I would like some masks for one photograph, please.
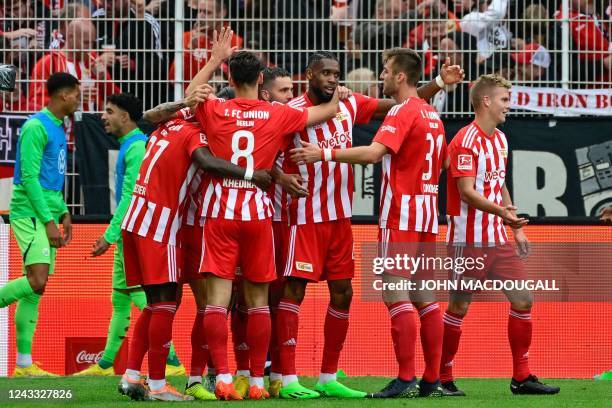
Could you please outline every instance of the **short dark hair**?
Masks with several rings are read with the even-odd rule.
[[[107,102],[112,104],[127,112],[129,116],[132,121],[137,122],[141,119],[143,115],[142,102],[139,98],[129,93],[121,93],[117,94],[114,94],[108,97]]]
[[[263,87],[267,86],[271,82],[280,77],[291,77],[291,74],[286,70],[282,68],[278,67],[271,67],[273,68],[268,67],[263,70]]]
[[[397,47],[383,51],[383,60],[385,63],[390,60],[393,59],[391,68],[393,73],[404,72],[407,76],[407,80],[408,84],[415,86],[421,78],[422,68],[422,62],[419,54],[415,51],[410,49]]]
[[[328,51],[316,51],[309,56],[306,69],[310,68],[319,61],[323,60],[324,59],[329,59],[333,60],[338,61],[338,59],[336,55]]]
[[[256,85],[259,75],[265,67],[261,60],[254,53],[247,51],[237,51],[229,60],[229,66],[230,74],[234,82],[237,86],[241,86],[245,84],[250,85]]]
[[[51,74],[47,80],[46,86],[47,90],[49,96],[52,96],[61,90],[69,88],[73,88],[80,84],[78,79],[72,75],[66,72],[58,72]]]
[[[226,100],[230,100],[235,98],[235,90],[231,87],[228,86],[223,88],[218,92],[216,96],[219,98],[225,99]]]

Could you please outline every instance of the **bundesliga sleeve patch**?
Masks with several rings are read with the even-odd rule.
[[[458,160],[457,169],[460,170],[472,170],[472,156],[470,155],[458,155]]]

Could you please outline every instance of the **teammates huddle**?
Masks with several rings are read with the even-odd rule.
[[[373,99],[339,87],[340,67],[333,54],[319,51],[311,56],[305,73],[309,91],[291,101],[290,74],[278,69],[265,69],[255,54],[231,48],[232,31],[224,28],[213,42],[211,58],[187,89],[190,108],[183,102],[165,104],[146,113],[145,118],[162,124],[150,136],[121,225],[127,287],[141,285],[148,301],[135,326],[126,369],[118,390],[134,399],[181,401],[195,399],[263,399],[271,397],[302,399],[323,397],[362,398],[449,396],[466,395],[455,385],[451,364],[458,349],[462,322],[471,301],[471,293],[452,293],[446,313],[442,314],[433,294],[385,291],[382,297],[389,310],[394,348],[399,368],[398,376],[379,392],[369,394],[346,387],[337,380],[338,361],[348,330],[354,268],[351,212],[353,189],[353,164],[383,162],[379,239],[382,256],[392,256],[399,243],[414,243],[419,252],[435,241],[438,230],[438,183],[441,170],[448,169],[448,255],[465,257],[467,252],[486,251],[488,265],[475,276],[464,275],[454,277],[520,279],[525,274],[502,224],[511,225],[521,257],[529,254],[529,243],[521,228],[527,221],[517,216],[504,182],[508,147],[505,135],[496,129],[509,110],[508,81],[492,74],[477,79],[470,93],[477,117],[447,145],[441,119],[426,101],[442,87],[462,80],[460,67],[444,65],[441,76],[417,90],[422,65],[418,54],[408,49],[391,49],[384,52],[383,93],[391,99]],[[313,391],[300,384],[295,365],[299,312],[308,282],[328,281],[330,300],[324,323],[324,344],[321,373]],[[554,394],[560,389],[543,384],[529,371],[527,358],[531,337],[531,293],[506,293],[511,304],[508,332],[513,359],[512,392],[522,394]],[[192,363],[184,395],[165,381],[165,367],[172,335],[172,325],[184,282],[191,285],[198,307],[192,335]],[[235,99],[215,98],[206,83],[226,59]],[[352,147],[352,127],[375,118],[385,119],[370,146]],[[233,303],[232,326],[238,369],[236,381],[228,370],[227,315]],[[415,378],[416,306],[426,367],[420,382]],[[217,373],[206,390],[202,378],[206,364]],[[271,359],[269,388],[264,385],[264,368],[269,350]],[[139,372],[146,353],[150,368],[146,383]],[[407,277],[391,272],[382,276],[386,282],[396,282]]]

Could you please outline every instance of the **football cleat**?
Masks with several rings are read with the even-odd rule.
[[[369,395],[369,398],[415,398],[419,396],[419,386],[415,377],[410,381],[406,381],[396,378],[391,381],[380,391]]]
[[[94,364],[81,371],[74,373],[73,376],[114,376],[115,374],[114,370],[112,366],[105,369],[98,364]]]
[[[233,383],[227,383],[220,381],[216,383],[215,391],[216,399],[229,401],[230,400],[243,400],[242,396],[239,395],[236,390]]]
[[[39,367],[38,363],[33,363],[27,367],[20,367],[16,366],[13,373],[13,377],[59,377],[55,373],[48,372]]]
[[[153,391],[154,390],[149,390],[148,399],[154,401],[167,401],[176,402],[193,401],[194,397],[187,395],[182,394],[171,385],[167,382],[161,389]]]
[[[295,381],[287,385],[282,385],[280,392],[280,397],[284,399],[310,399],[319,398],[320,394],[301,385],[299,381]]]
[[[246,398],[249,393],[250,384],[249,383],[249,378],[245,376],[239,375],[234,380],[234,386],[236,391],[243,399]]]
[[[441,384],[443,391],[444,396],[450,396],[454,397],[459,396],[466,396],[465,392],[457,388],[457,387],[454,381],[449,381]]]
[[[317,383],[313,389],[318,392],[323,396],[327,397],[346,398],[365,398],[367,393],[360,391],[354,390],[340,383],[336,380],[328,382],[324,384]]]
[[[149,391],[143,379],[137,380],[137,381],[129,379],[125,373],[121,379],[118,385],[118,392],[123,395],[129,396],[133,400],[143,400],[148,397],[148,393]]]
[[[268,389],[271,398],[279,398],[280,396],[280,391],[282,387],[282,380],[272,380],[274,381],[270,381]]]
[[[422,378],[419,383],[419,397],[441,397],[444,395],[444,391],[439,381],[432,383],[425,381]]]
[[[263,387],[254,386],[250,386],[248,395],[249,399],[254,400],[261,400],[270,398],[270,395],[267,390]]]
[[[197,382],[185,387],[185,394],[191,396],[197,400],[207,401],[210,400],[216,400],[216,397],[214,393],[212,393],[206,389],[204,387],[201,383]]]
[[[534,395],[548,395],[555,394],[559,393],[560,389],[559,387],[547,385],[540,382],[536,376],[531,374],[524,380],[519,382],[513,379],[512,380],[510,385],[510,389],[513,394],[521,394],[525,395],[529,394]]]

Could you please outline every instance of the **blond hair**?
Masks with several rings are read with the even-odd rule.
[[[487,74],[479,77],[474,83],[470,91],[470,99],[475,111],[481,106],[484,96],[488,96],[492,89],[499,87],[507,89],[511,88],[511,83],[502,76],[498,74]]]
[[[346,86],[355,92],[363,94],[367,94],[370,86],[376,81],[376,77],[373,71],[367,68],[358,68],[360,69],[355,69],[348,73],[346,79]]]

